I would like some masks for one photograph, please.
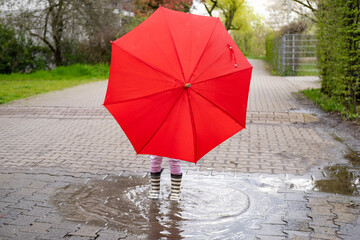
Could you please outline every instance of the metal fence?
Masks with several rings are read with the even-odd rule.
[[[282,75],[313,75],[318,71],[317,66],[317,40],[316,35],[300,34],[286,34],[277,39],[277,55],[278,60],[277,67],[277,71]]]

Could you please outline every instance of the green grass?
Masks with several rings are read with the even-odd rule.
[[[319,74],[319,70],[317,66],[315,65],[307,64],[309,65],[305,64],[304,65],[300,65],[297,71],[296,75],[299,76],[318,76]]]
[[[107,79],[109,72],[109,65],[102,64],[94,65],[75,64],[70,66],[62,66],[50,71],[43,70],[28,74],[23,74],[17,73],[8,75],[6,74],[0,74],[0,104],[6,103],[18,99],[24,98],[38,94],[55,90],[59,90],[85,83],[90,82]]]
[[[307,89],[302,91],[300,91],[312,101],[320,106],[324,111],[328,112],[339,113],[343,118],[351,120],[355,120],[356,122],[360,123],[360,115],[358,114],[351,113],[338,99],[334,97],[330,97],[327,95],[321,92],[320,89]]]

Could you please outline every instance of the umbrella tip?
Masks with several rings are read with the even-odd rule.
[[[191,86],[191,84],[189,83],[187,83],[183,86],[186,88],[190,88]]]

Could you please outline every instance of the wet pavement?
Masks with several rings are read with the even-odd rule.
[[[168,165],[162,175],[160,200],[154,201],[146,197],[149,191],[148,156],[136,156],[130,144],[116,123],[101,105],[105,92],[106,82],[91,83],[68,89],[40,95],[0,106],[0,183],[0,239],[213,239],[360,239],[360,202],[359,185],[360,171],[358,126],[352,126],[324,113],[296,92],[305,88],[318,86],[317,77],[278,77],[269,75],[261,61],[253,60],[254,70],[250,91],[247,124],[247,128],[223,143],[208,154],[196,165],[183,162],[183,176],[181,202],[169,201],[170,181]]]

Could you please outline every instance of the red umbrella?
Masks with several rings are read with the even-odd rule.
[[[212,149],[245,127],[247,102],[252,69],[250,64],[238,48],[218,18],[208,17],[179,12],[160,7],[146,20],[133,30],[112,43],[112,53],[109,80],[104,105],[120,125],[138,154],[150,154],[184,160],[196,163],[202,157]]]

